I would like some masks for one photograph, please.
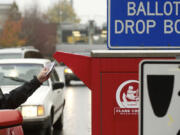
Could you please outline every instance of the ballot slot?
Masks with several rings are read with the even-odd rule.
[[[180,61],[145,61],[141,63],[140,75],[141,73],[140,84],[140,130],[139,135],[180,135],[180,108],[179,110],[180,102],[180,68],[179,70]]]
[[[170,102],[172,97],[173,88],[174,84],[174,75],[147,75],[147,88],[149,97],[153,111],[157,117],[162,117],[166,114],[169,107]]]

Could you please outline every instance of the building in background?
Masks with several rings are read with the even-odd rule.
[[[0,4],[0,31],[2,31],[3,27],[3,26],[5,22],[8,18],[8,13],[11,6],[11,4]]]
[[[107,40],[106,41],[107,35],[107,30],[106,25],[104,25],[101,27],[96,26],[95,23],[87,24],[78,24],[66,23],[62,23],[60,28],[59,30],[61,34],[61,38],[62,44],[106,44]]]

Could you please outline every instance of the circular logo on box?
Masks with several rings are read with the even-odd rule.
[[[139,89],[138,84],[140,83],[136,80],[128,80],[126,81],[121,84],[120,85],[117,90],[116,95],[116,101],[120,108],[138,108],[139,104]]]

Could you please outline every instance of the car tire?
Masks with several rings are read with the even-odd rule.
[[[57,130],[55,129],[59,130],[62,130],[63,128],[63,112],[60,117],[58,119],[54,125],[54,129]]]
[[[51,111],[50,123],[49,124],[47,128],[46,129],[46,135],[53,135],[53,129],[54,131],[53,126],[53,111]]]
[[[57,121],[56,121],[54,125],[54,129],[61,130],[63,129],[63,125],[64,115],[64,111],[65,101],[64,99],[63,109],[61,114]]]
[[[67,86],[71,85],[70,84],[70,80],[65,80],[66,87]]]

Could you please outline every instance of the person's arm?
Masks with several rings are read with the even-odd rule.
[[[47,77],[46,75],[47,69],[44,68],[39,74],[36,78],[35,76],[31,81],[25,83],[21,86],[13,90],[8,94],[5,94],[3,98],[2,98],[0,102],[1,102],[1,108],[4,109],[14,109],[16,108],[27,100],[28,97],[31,96],[36,89],[39,88],[40,85],[49,78],[49,74]]]

